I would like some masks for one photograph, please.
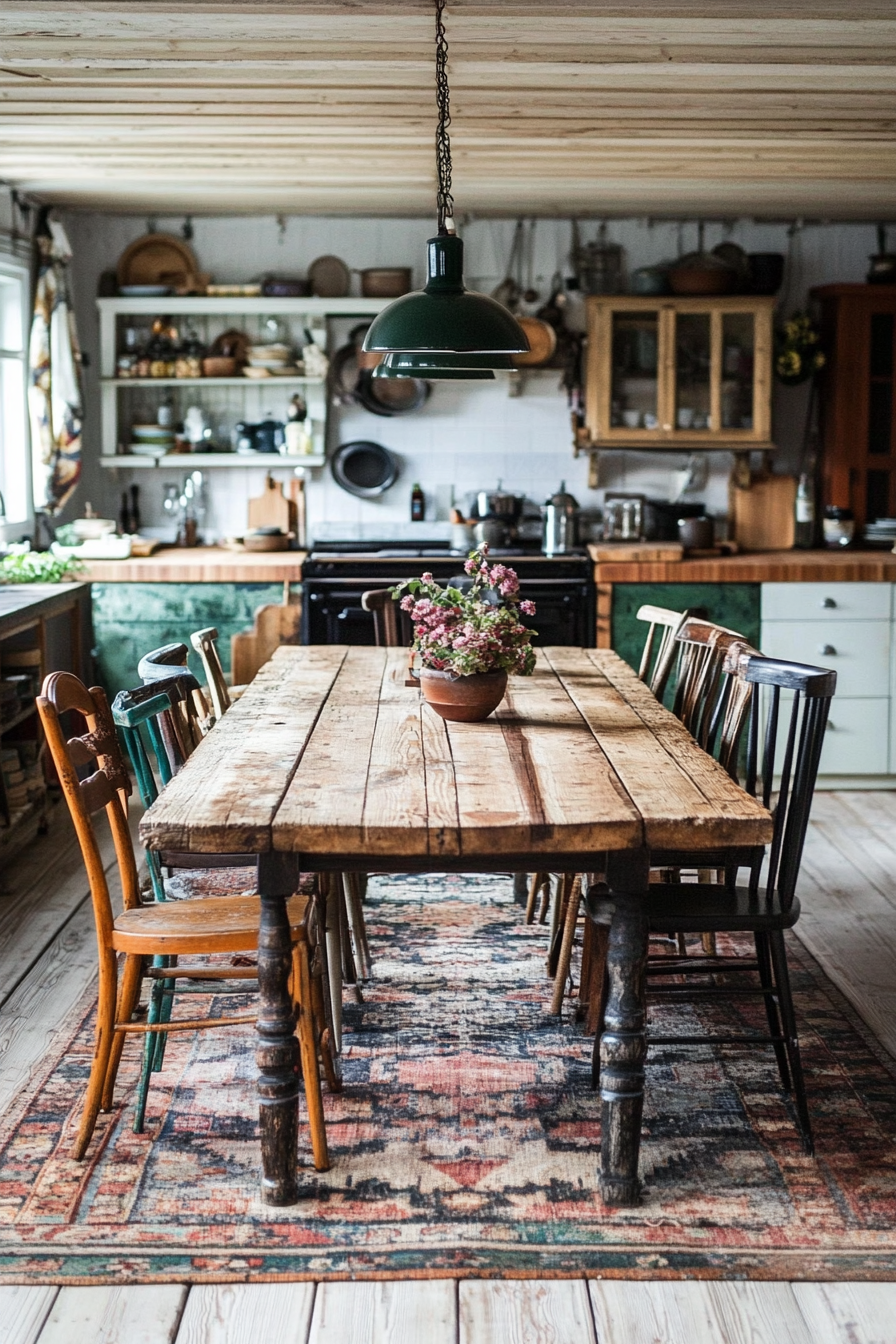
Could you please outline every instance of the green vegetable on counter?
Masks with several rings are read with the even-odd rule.
[[[54,583],[61,582],[83,568],[82,561],[71,558],[60,559],[50,553],[32,552],[9,554],[0,561],[0,584]]]

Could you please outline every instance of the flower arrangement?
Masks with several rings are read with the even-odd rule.
[[[471,552],[463,567],[473,581],[467,592],[452,586],[442,588],[428,572],[391,589],[393,597],[401,597],[401,609],[409,613],[414,625],[413,651],[420,656],[423,668],[463,677],[484,673],[499,672],[531,675],[535,666],[535,653],[530,643],[533,632],[520,622],[519,614],[533,615],[536,609],[533,602],[519,599],[519,578],[514,570],[502,564],[488,564],[488,545]]]
[[[819,347],[820,335],[817,325],[807,313],[795,313],[791,319],[775,330],[775,372],[780,381],[788,385],[796,385],[810,378],[825,365],[825,356]]]

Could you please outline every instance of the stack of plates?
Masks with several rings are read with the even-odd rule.
[[[154,424],[133,424],[132,429],[132,442],[130,446],[132,454],[160,457],[175,450],[175,436],[172,429]]]
[[[866,524],[864,531],[864,538],[867,543],[874,546],[892,548],[896,542],[896,519],[890,518],[883,518]]]
[[[284,376],[296,372],[292,347],[284,343],[267,343],[269,344],[250,345],[247,350],[248,367],[245,371],[249,377]]]

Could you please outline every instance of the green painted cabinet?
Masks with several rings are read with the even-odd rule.
[[[139,684],[136,664],[148,651],[177,640],[188,645],[191,632],[214,625],[220,634],[219,651],[226,671],[230,666],[230,642],[232,634],[251,626],[258,606],[282,601],[282,583],[138,583],[119,582],[92,584],[93,617],[98,673],[108,694]],[[204,680],[198,658],[191,652],[191,667]]]
[[[680,610],[690,608],[716,623],[743,634],[755,647],[759,647],[761,619],[761,585],[749,583],[672,583],[618,583],[613,585],[611,637],[613,647],[636,671],[639,665],[647,631],[646,624],[637,620],[636,613],[643,604],[650,604]]]

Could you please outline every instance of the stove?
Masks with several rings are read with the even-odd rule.
[[[315,542],[303,566],[302,643],[374,644],[373,617],[362,609],[361,596],[365,590],[390,587],[429,570],[440,584],[461,576],[467,551],[452,551],[443,539],[396,540],[384,539]],[[515,547],[489,549],[490,559],[511,559],[520,579],[521,595],[536,603],[536,616],[523,619],[537,631],[533,644],[595,646],[595,594],[592,563],[584,550],[555,558],[543,555],[537,543],[523,543]]]

